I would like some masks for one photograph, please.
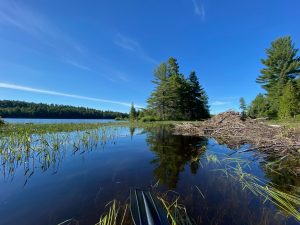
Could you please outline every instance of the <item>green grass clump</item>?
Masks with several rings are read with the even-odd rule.
[[[170,199],[170,192],[166,192],[166,193],[161,195],[157,197],[160,202],[165,210],[171,225],[194,225],[194,224],[188,215],[185,206],[179,203],[179,196],[176,192]],[[123,205],[116,201],[117,200],[113,200],[106,205],[107,210],[101,216],[98,223],[94,225],[113,225],[132,224],[132,219],[128,209],[130,207],[127,203]]]
[[[122,225],[124,222],[128,209],[128,204],[124,204],[126,205],[123,207],[121,207],[120,203],[115,200],[114,200],[109,203],[105,206],[108,208],[107,212],[106,212],[100,217],[99,222],[94,225]],[[123,210],[121,209],[124,208]]]
[[[172,225],[193,225],[195,224],[190,218],[187,213],[187,211],[184,205],[180,204],[179,201],[180,198],[178,194],[170,200],[167,200],[170,198],[166,195],[168,195],[168,192],[163,195],[159,197],[158,198],[162,204],[167,214],[167,216]]]
[[[217,169],[216,171],[220,171],[227,177],[231,178],[236,181],[238,181],[241,185],[243,190],[249,190],[255,195],[262,198],[264,203],[268,201],[272,203],[288,215],[293,216],[296,220],[300,221],[300,214],[299,210],[300,206],[300,196],[296,194],[289,194],[278,189],[276,185],[270,182],[268,182],[252,174],[244,171],[246,167],[250,168],[250,163],[249,161],[237,158],[228,158],[221,159],[221,162],[225,163],[225,167],[221,169]]]
[[[38,127],[37,131],[30,126],[22,125],[14,129],[8,125],[11,130],[6,133],[0,133],[0,163],[2,167],[1,171],[5,177],[13,177],[17,167],[24,167],[26,179],[25,184],[32,175],[34,171],[38,166],[42,171],[46,171],[50,167],[56,171],[60,164],[66,154],[66,148],[70,154],[81,154],[85,152],[91,151],[99,146],[104,146],[107,142],[112,141],[119,135],[118,127],[107,125],[109,124],[98,126],[97,128],[84,130],[73,130],[77,128],[87,128],[86,126],[76,126],[77,124],[73,127],[71,125],[63,126],[56,126],[56,124],[50,124],[50,126],[33,126]],[[45,127],[54,129],[45,130]],[[7,130],[6,125],[2,130]],[[89,128],[93,128],[89,124]],[[73,132],[69,132],[70,128]],[[62,132],[57,132],[59,130]]]
[[[2,136],[6,136],[12,134],[24,133],[29,134],[42,134],[49,133],[66,132],[79,131],[95,129],[103,127],[114,126],[122,126],[126,125],[126,122],[111,122],[107,123],[64,123],[58,124],[60,123],[54,124],[35,124],[31,123],[27,124],[6,124],[6,126],[1,127],[0,132],[0,137]]]

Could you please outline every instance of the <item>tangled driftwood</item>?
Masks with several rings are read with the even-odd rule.
[[[300,155],[300,135],[293,131],[293,129],[288,129],[284,127],[268,125],[266,123],[251,119],[242,120],[238,112],[229,111],[217,115],[208,120],[197,123],[189,123],[187,122],[176,125],[175,129],[175,133],[186,135],[191,135],[211,137],[215,138],[218,142],[226,145],[231,148],[237,148],[247,143],[251,145],[251,147],[242,151],[248,151],[257,149],[265,153],[271,153],[277,156],[281,157],[287,154],[295,154]]]

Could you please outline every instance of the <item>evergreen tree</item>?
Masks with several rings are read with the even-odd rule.
[[[296,81],[297,87],[296,85],[297,91],[297,96],[300,102],[300,76]],[[300,112],[299,111],[299,113],[300,113]]]
[[[296,94],[296,85],[294,82],[290,81],[289,81],[285,87],[284,87],[282,96],[280,97],[279,106],[279,112],[278,112],[280,120],[281,119],[288,119],[295,116],[299,110],[300,106],[298,98]]]
[[[208,96],[204,89],[200,85],[200,107],[201,105],[200,110],[199,117],[197,118],[201,119],[205,119],[210,117],[209,107],[208,100]]]
[[[137,113],[133,103],[132,102],[131,108],[129,113],[129,117],[130,121],[132,121],[136,119],[137,117]]]
[[[241,116],[243,119],[246,117],[246,105],[245,101],[243,97],[241,97],[239,101],[240,102]]]
[[[195,72],[192,72],[189,78],[185,79],[184,75],[179,73],[179,67],[176,59],[171,57],[168,61],[168,63],[162,63],[154,72],[154,76],[155,78],[153,82],[156,86],[147,102],[148,102],[148,107],[147,112],[150,112],[160,119],[165,120],[195,120],[209,117],[208,98],[204,90],[200,85]]]
[[[296,49],[294,44],[289,36],[287,36],[278,39],[272,43],[270,48],[266,49],[267,59],[262,59],[262,62],[266,67],[261,70],[261,74],[257,79],[258,83],[262,84],[262,86],[267,92],[268,101],[270,101],[270,116],[272,113],[275,117],[278,111],[279,105],[279,101],[283,91],[283,89],[288,82],[288,81],[293,80],[300,74],[300,59],[297,55],[298,49]]]
[[[172,120],[180,120],[184,119],[184,98],[185,94],[184,91],[185,87],[184,78],[183,76],[178,74],[174,74],[168,78],[168,85],[167,96],[168,106],[167,115],[168,113],[167,119]]]
[[[168,60],[168,64],[167,71],[168,77],[170,77],[174,75],[178,75],[179,73],[179,66],[176,59],[172,57],[171,56]]]
[[[155,111],[158,113],[158,117],[162,119],[166,119],[167,108],[167,98],[168,100],[167,91],[168,87],[167,76],[167,67],[166,63],[162,63],[155,69],[154,74],[155,79],[152,81],[156,86],[155,91],[151,93],[151,97],[147,100],[150,109]]]
[[[142,109],[138,111],[139,113],[138,112],[138,117],[136,118],[141,119],[145,117],[145,111],[146,110]]]
[[[188,81],[189,87],[188,95],[187,100],[187,104],[189,119],[192,120],[204,119],[209,117],[209,113],[208,100],[207,96],[204,90],[200,85],[195,71],[191,71]]]
[[[252,118],[257,118],[268,117],[269,109],[270,108],[269,105],[267,98],[262,94],[261,93],[256,96],[256,97],[251,103],[248,110],[248,116]]]

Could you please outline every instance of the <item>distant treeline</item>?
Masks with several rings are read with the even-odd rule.
[[[128,114],[124,113],[109,111],[104,111],[82,107],[78,107],[62,105],[37,103],[31,103],[20,101],[1,100],[0,103],[0,116],[4,118],[52,118],[75,119],[111,119],[128,117]]]

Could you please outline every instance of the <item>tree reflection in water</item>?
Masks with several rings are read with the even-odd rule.
[[[199,162],[202,155],[205,151],[207,143],[207,139],[203,138],[186,136],[172,135],[169,129],[164,126],[160,126],[149,130],[146,140],[149,145],[151,151],[155,152],[155,157],[150,163],[155,164],[155,168],[153,172],[155,177],[160,183],[165,185],[169,188],[172,189],[176,188],[179,177],[180,172],[183,172],[186,165],[189,164],[191,173],[196,174],[199,168]]]

